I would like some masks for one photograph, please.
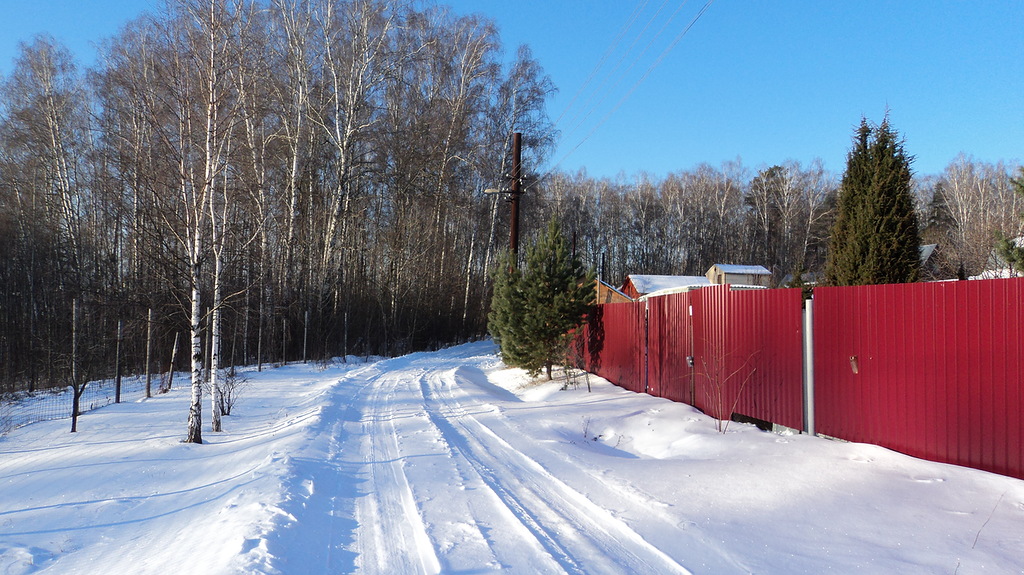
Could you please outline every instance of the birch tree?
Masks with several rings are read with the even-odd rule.
[[[4,189],[0,206],[7,214],[16,216],[9,227],[11,250],[3,253],[10,266],[9,288],[16,296],[5,310],[21,310],[20,321],[8,320],[18,325],[10,336],[15,340],[27,342],[26,357],[12,353],[7,362],[10,367],[25,365],[31,385],[35,384],[37,364],[48,373],[46,379],[54,383],[53,357],[40,361],[36,351],[38,342],[47,342],[48,354],[61,353],[65,348],[66,318],[71,315],[70,302],[88,288],[96,276],[90,244],[86,237],[91,195],[88,172],[91,143],[87,111],[87,95],[70,52],[50,37],[38,36],[29,43],[22,43],[11,74],[0,83],[0,184]],[[94,346],[96,333],[81,333],[83,340]]]
[[[382,0],[165,0],[157,11],[130,22],[101,47],[98,65],[83,83],[66,52],[48,40],[31,43],[0,91],[0,247],[8,257],[1,261],[0,378],[57,381],[68,376],[58,357],[65,345],[70,296],[80,291],[89,310],[154,311],[154,353],[187,328],[190,336],[192,393],[187,441],[201,442],[202,404],[210,387],[212,429],[218,429],[220,372],[240,347],[242,359],[283,361],[294,355],[305,328],[323,352],[396,353],[454,342],[483,333],[489,288],[485,274],[508,233],[500,203],[478,192],[497,185],[509,167],[511,133],[522,131],[528,191],[538,197],[525,208],[541,210],[541,182],[531,178],[549,149],[553,132],[543,108],[553,86],[527,48],[519,48],[507,61],[494,23],[479,16],[458,16],[443,8]],[[82,341],[97,345],[97,357],[110,356],[100,335],[114,320],[101,313],[96,322],[83,324]],[[124,355],[128,364],[146,363],[129,344]]]
[[[190,0],[183,3],[185,14],[192,25],[187,28],[188,50],[198,75],[199,85],[197,94],[203,115],[202,138],[198,151],[201,156],[202,178],[191,185],[200,190],[194,197],[205,200],[209,224],[210,254],[213,260],[212,289],[213,294],[210,342],[211,427],[214,432],[221,432],[221,409],[222,405],[220,373],[222,342],[222,308],[224,301],[225,230],[229,211],[229,184],[226,170],[237,109],[237,91],[233,79],[243,55],[235,50],[234,39],[240,35],[240,28],[247,13],[242,2],[224,2],[220,0]],[[198,337],[193,333],[193,377],[197,376],[195,365],[197,356],[201,359],[201,348],[197,347]],[[200,294],[196,290],[193,301],[193,325],[200,319],[196,309]],[[195,241],[196,262],[203,260],[201,242]],[[200,238],[204,233],[198,226],[193,237]],[[192,280],[199,284],[197,265]],[[193,393],[201,392],[201,387],[193,383]],[[190,423],[190,433],[193,426],[200,426],[201,422]],[[216,185],[222,175],[223,186]]]
[[[315,120],[323,135],[332,144],[334,171],[332,175],[333,188],[325,203],[327,218],[322,241],[322,252],[319,263],[319,275],[323,284],[328,284],[331,270],[342,245],[346,240],[353,198],[356,187],[353,176],[359,152],[358,147],[368,139],[368,132],[378,120],[380,94],[393,63],[389,61],[391,36],[398,16],[387,4],[374,0],[356,0],[343,4],[322,0],[319,6],[319,31],[322,36],[325,95],[325,106]]]
[[[946,231],[940,237],[943,248],[940,252],[952,271],[959,270],[962,275],[978,275],[988,266],[994,239],[1000,233],[1014,237],[1019,234],[1020,227],[1016,216],[1020,211],[1022,201],[1014,192],[1009,168],[1000,163],[994,164],[979,161],[962,154],[947,166],[935,185],[932,208],[939,213],[932,215],[946,224]]]

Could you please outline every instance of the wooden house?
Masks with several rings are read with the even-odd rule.
[[[595,304],[618,303],[631,302],[631,298],[626,295],[616,288],[600,280],[595,280],[596,298]]]
[[[708,281],[713,284],[720,285],[729,284],[741,286],[769,287],[772,275],[771,271],[761,265],[747,265],[715,264],[708,271],[706,275]]]

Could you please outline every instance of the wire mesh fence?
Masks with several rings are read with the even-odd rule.
[[[73,394],[70,386],[66,388],[34,392],[23,392],[0,394],[0,437],[14,429],[37,422],[70,418],[72,414]],[[79,406],[81,414],[114,403],[117,398],[117,387],[114,379],[89,382],[83,390]],[[145,396],[146,386],[145,376],[122,377],[121,381],[120,398],[121,402],[137,400]],[[162,387],[170,382],[164,373],[153,378],[152,382],[152,393],[158,393]]]

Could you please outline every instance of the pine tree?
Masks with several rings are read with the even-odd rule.
[[[492,273],[493,283],[493,293],[491,303],[491,309],[488,316],[488,329],[495,343],[504,350],[507,344],[518,339],[516,334],[511,333],[518,325],[515,320],[520,315],[523,306],[522,297],[519,287],[521,275],[508,251],[498,257],[495,269]]]
[[[534,377],[544,370],[550,380],[552,365],[562,360],[571,337],[570,332],[581,325],[594,300],[594,272],[585,270],[579,260],[570,253],[570,248],[556,220],[552,219],[545,234],[527,249],[525,267],[522,272],[510,264],[511,260],[505,256],[494,273],[494,291],[488,329],[500,347],[503,361],[509,366],[525,368]]]
[[[841,184],[837,218],[831,234],[826,269],[826,282],[831,285],[857,285],[916,282],[920,271],[920,239],[911,188],[911,158],[905,154],[902,141],[891,127],[887,118],[873,129],[863,117],[854,137],[854,146],[848,156],[846,169]]]

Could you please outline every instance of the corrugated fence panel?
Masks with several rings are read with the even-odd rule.
[[[974,467],[1024,479],[1024,427],[1020,421],[1024,408],[1021,371],[1024,355],[1021,326],[1024,321],[1024,279],[993,280],[816,289],[814,322],[816,422],[820,433],[853,441],[875,443],[918,457]]]
[[[725,300],[729,289],[724,286],[713,286],[694,293],[692,300],[694,333],[693,337],[694,377],[694,406],[715,418],[727,420],[730,416],[730,407],[738,385],[735,380],[746,376],[749,371],[740,357],[742,351],[734,349],[727,336],[728,332],[724,328],[730,314]]]
[[[802,292],[798,288],[731,292],[732,306],[738,313],[734,318],[733,329],[742,339],[742,346],[750,350],[755,370],[745,393],[740,394],[736,412],[796,429],[803,429],[803,405]]]
[[[692,371],[687,362],[687,356],[692,355],[692,326],[690,320],[689,308],[691,295],[686,293],[680,293],[647,299],[648,309],[648,393],[680,402],[692,403]]]
[[[693,309],[696,406],[719,419],[728,419],[735,413],[799,429],[803,428],[802,294],[798,289],[774,290],[731,290],[726,286],[713,286],[693,293]]]
[[[644,303],[617,303],[597,306],[588,321],[587,359],[588,370],[620,386],[633,391],[644,392],[645,387],[643,363],[645,346],[644,327]]]

